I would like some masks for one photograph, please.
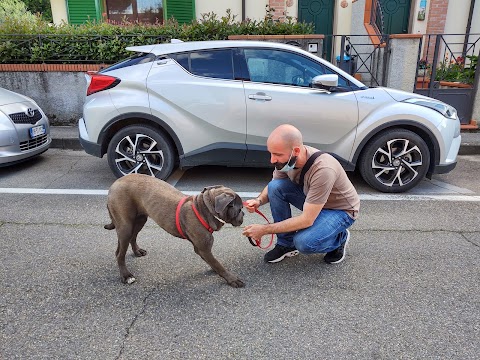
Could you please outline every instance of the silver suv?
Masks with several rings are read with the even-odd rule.
[[[165,180],[176,166],[184,168],[200,165],[217,165],[259,167],[270,166],[266,143],[269,133],[281,123],[291,123],[302,131],[305,143],[331,153],[349,170],[357,168],[368,184],[382,192],[400,192],[408,190],[433,173],[444,173],[454,169],[461,139],[459,119],[454,108],[431,98],[387,88],[370,88],[330,63],[296,47],[277,43],[245,41],[208,41],[204,42],[186,42],[130,47],[136,54],[99,72],[87,74],[87,97],[79,124],[80,142],[87,153],[100,157],[106,154],[112,171],[118,177],[131,173],[145,173]]]

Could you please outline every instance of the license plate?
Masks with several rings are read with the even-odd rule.
[[[44,125],[38,125],[40,126],[36,126],[29,129],[29,133],[31,138],[33,138],[37,137],[46,133],[46,129]]]

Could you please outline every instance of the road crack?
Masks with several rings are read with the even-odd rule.
[[[135,324],[139,318],[141,316],[145,313],[148,299],[151,297],[154,292],[154,291],[158,289],[158,286],[155,286],[145,297],[144,296],[142,309],[135,315],[130,324],[126,329],[126,331],[120,350],[118,355],[115,360],[117,360],[121,358],[125,349],[126,343],[128,341],[130,334],[131,331],[135,325]]]
[[[463,233],[460,233],[463,238],[469,243],[479,248],[480,248],[480,245],[472,241],[465,236],[465,233],[461,232]],[[469,233],[471,233],[470,231]]]

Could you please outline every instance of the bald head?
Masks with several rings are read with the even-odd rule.
[[[301,132],[295,127],[289,124],[283,124],[274,129],[270,135],[267,141],[267,147],[269,143],[270,144],[280,145],[283,147],[291,149],[295,147],[299,147],[303,145],[303,141]]]

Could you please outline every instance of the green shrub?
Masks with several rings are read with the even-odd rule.
[[[22,22],[35,23],[37,19],[35,15],[28,11],[25,5],[22,1],[18,0],[2,0],[0,4],[0,26],[4,23],[9,20],[18,20]]]
[[[187,24],[180,25],[175,19],[169,19],[163,24],[150,24],[132,23],[125,21],[119,24],[92,21],[78,26],[64,24],[57,26],[52,26],[38,17],[30,26],[14,19],[8,19],[0,25],[0,62],[5,63],[30,63],[47,62],[76,63],[80,62],[99,63],[114,63],[132,54],[124,49],[129,46],[153,44],[164,42],[168,42],[173,38],[185,41],[220,40],[228,39],[229,35],[309,34],[313,32],[313,25],[305,23],[299,23],[288,17],[283,22],[275,21],[270,17],[266,16],[264,20],[260,21],[247,20],[239,23],[229,10],[227,15],[219,18],[213,13],[204,14],[200,20]]]

